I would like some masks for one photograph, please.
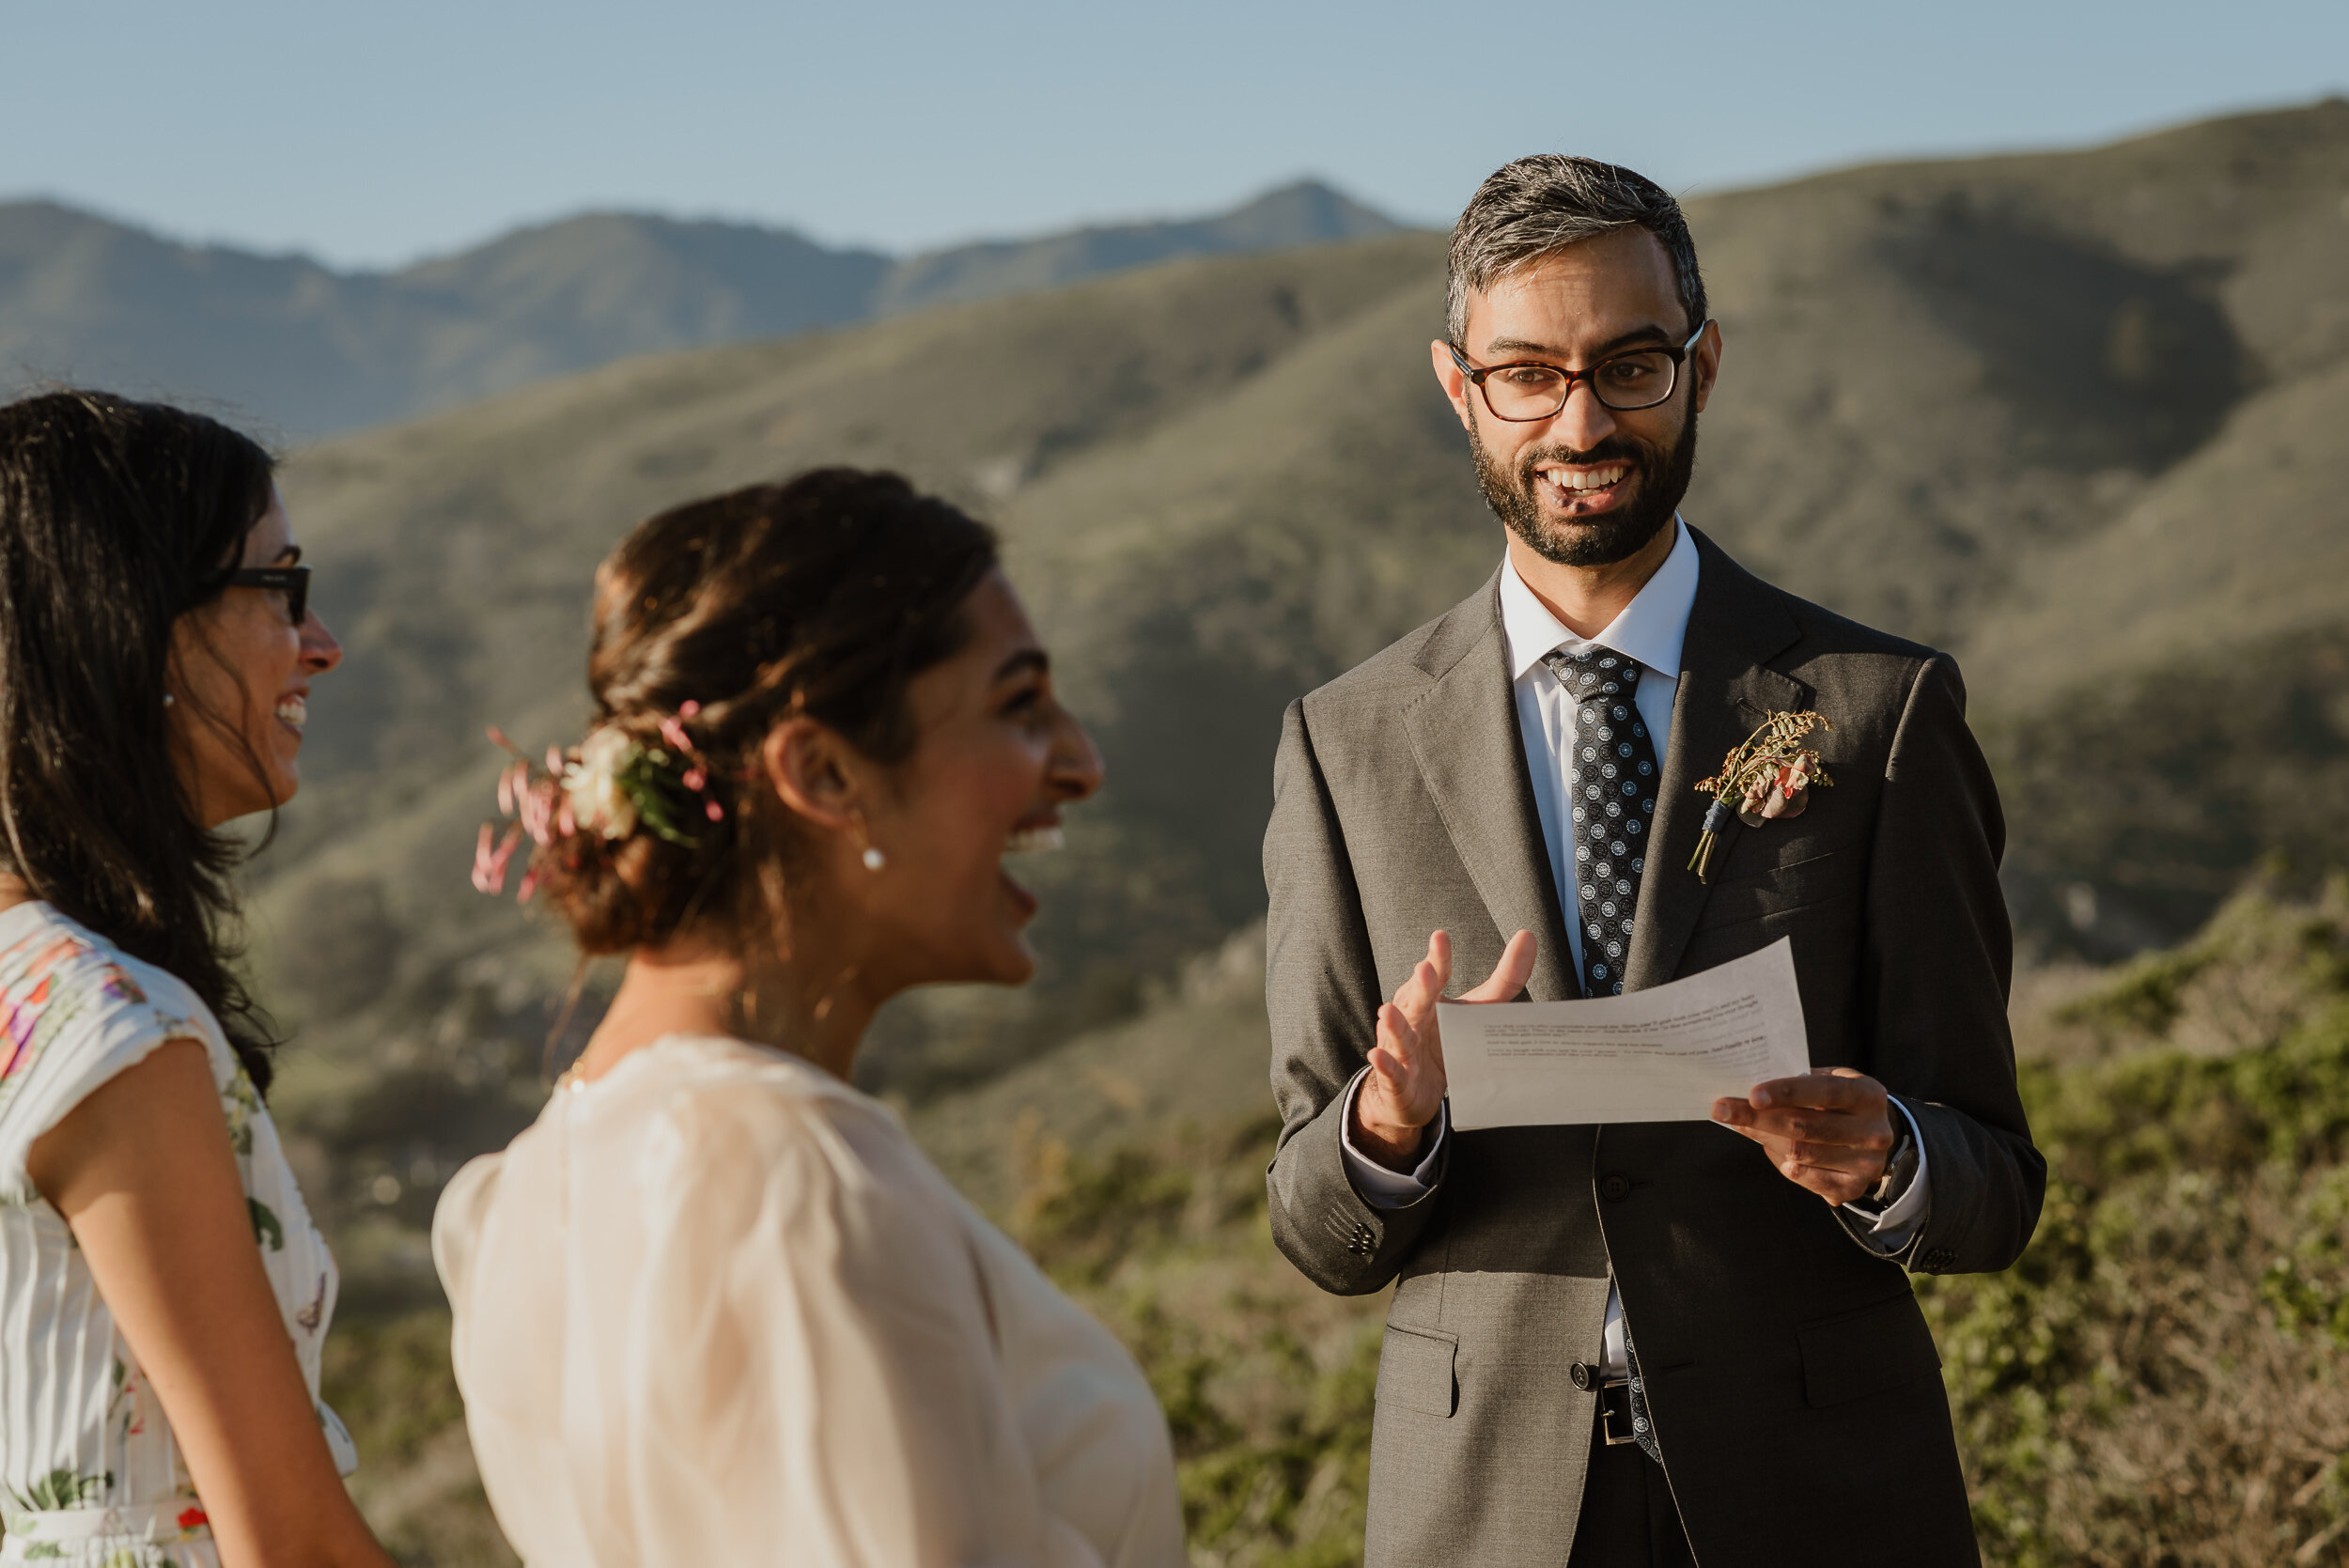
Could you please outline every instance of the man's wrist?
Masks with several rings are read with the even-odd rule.
[[[1906,1117],[1897,1106],[1890,1106],[1893,1140],[1878,1180],[1864,1197],[1878,1207],[1889,1205],[1899,1198],[1914,1177],[1919,1162],[1916,1141]]]
[[[1386,1168],[1406,1174],[1417,1164],[1426,1137],[1426,1127],[1375,1124],[1364,1112],[1361,1095],[1356,1096],[1351,1119],[1354,1145],[1361,1154]]]

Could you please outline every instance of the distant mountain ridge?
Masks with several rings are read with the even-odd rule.
[[[600,211],[513,231],[474,248],[390,272],[338,272],[309,258],[179,242],[50,200],[0,202],[0,395],[55,379],[208,405],[293,435],[319,435],[441,409],[638,353],[772,338],[920,308],[1035,289],[1189,255],[1255,253],[1394,232],[1400,225],[1329,187],[1308,179],[1207,218],[1094,226],[1034,239],[984,241],[899,258],[868,249],[827,247],[786,228]]]

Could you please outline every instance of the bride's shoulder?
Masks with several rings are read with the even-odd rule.
[[[901,1173],[921,1159],[898,1117],[887,1106],[801,1059],[728,1037],[671,1037],[650,1050],[632,1096],[648,1120],[646,1173],[768,1169],[786,1164],[839,1174]]]
[[[632,1093],[647,1101],[674,1109],[747,1103],[767,1110],[788,1110],[830,1116],[894,1118],[886,1106],[797,1055],[723,1035],[670,1035],[641,1051],[630,1064],[640,1068]]]

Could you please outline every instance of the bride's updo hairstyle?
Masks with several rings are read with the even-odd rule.
[[[999,560],[993,531],[893,474],[830,468],[681,505],[641,523],[599,568],[588,677],[596,707],[589,743],[614,730],[648,752],[661,749],[673,774],[689,772],[673,837],[642,820],[619,836],[558,811],[530,862],[537,886],[571,924],[585,955],[617,954],[699,930],[734,943],[784,935],[787,879],[798,840],[787,809],[762,780],[762,742],[785,719],[804,714],[830,727],[876,763],[902,762],[919,742],[908,698],[910,682],[959,650],[971,635],[964,602]],[[674,743],[679,730],[697,753],[689,766]]]

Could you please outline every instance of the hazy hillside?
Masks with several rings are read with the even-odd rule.
[[[474,905],[456,876],[488,763],[474,738],[486,720],[553,735],[575,701],[581,608],[592,562],[630,521],[665,502],[826,459],[898,465],[994,515],[1110,758],[1112,784],[1050,871],[1051,1005],[1096,1017],[1128,1003],[1133,986],[1253,917],[1268,753],[1280,704],[1452,601],[1489,571],[1499,536],[1470,487],[1461,439],[1423,366],[1439,292],[1439,241],[1411,234],[1252,259],[1191,262],[767,345],[632,361],[306,454],[288,484],[352,658],[317,706],[311,777],[272,875],[288,889],[328,867],[385,878],[409,974],[516,929],[512,915]],[[2110,953],[2188,930],[2263,846],[2341,838],[2313,778],[2340,778],[2345,724],[2338,664],[2292,653],[2342,620],[2341,456],[2349,322],[2349,106],[2332,104],[2190,128],[2097,152],[1862,170],[1697,204],[1693,213],[1730,348],[1688,514],[1755,567],[1843,611],[1957,649],[1972,671],[1981,724],[2028,791],[2012,798],[2016,899],[2039,939]],[[2227,822],[2223,853],[2171,853],[2212,801],[2221,766],[2282,807]],[[2037,722],[2083,693],[2089,718],[2206,675],[2210,698],[2124,725]],[[2291,722],[2253,746],[2239,721],[2273,698]]]
[[[1405,234],[1267,256],[1199,259],[770,343],[633,360],[303,453],[286,486],[349,661],[316,695],[304,791],[263,866],[256,932],[262,976],[303,1034],[281,1090],[361,1304],[430,1299],[420,1229],[455,1162],[503,1141],[537,1103],[552,1007],[572,977],[565,945],[522,910],[473,894],[463,875],[497,760],[479,736],[494,721],[530,745],[576,737],[585,596],[594,561],[636,519],[672,501],[827,460],[897,465],[990,515],[1109,762],[1110,786],[1072,820],[1067,853],[1034,862],[1045,974],[1025,992],[922,992],[885,1013],[863,1073],[914,1106],[996,1081],[972,1137],[1001,1141],[1012,1068],[1088,1031],[1107,1078],[1155,1092],[1130,1063],[1197,1060],[1205,1101],[1237,1107],[1261,1094],[1260,1022],[1234,1013],[1209,1044],[1166,1032],[1141,1010],[1262,914],[1258,853],[1280,707],[1481,582],[1501,548],[1424,357],[1439,314],[1440,239]],[[2349,317],[2349,106],[2331,104],[2184,129],[2092,153],[1861,170],[1699,204],[1693,212],[1730,348],[1688,514],[1749,563],[1828,604],[1954,648],[1973,674],[1974,718],[1999,768],[2012,835],[2008,880],[2028,955],[2108,958],[2184,937],[2265,856],[2301,873],[2349,860],[2349,586],[2340,430],[2349,424],[2349,335],[2288,329]]]
[[[1262,1231],[1261,834],[1279,707],[1481,582],[1501,548],[1425,361],[1440,308],[1440,239],[1401,233],[1269,255],[1188,260],[770,342],[635,359],[301,453],[286,488],[350,660],[316,694],[305,788],[262,869],[257,927],[263,977],[303,1033],[274,1102],[347,1270],[336,1387],[364,1416],[369,1506],[420,1562],[496,1561],[453,1417],[422,1226],[456,1162],[503,1141],[538,1104],[551,1009],[572,976],[564,946],[515,907],[473,895],[463,875],[495,765],[479,727],[497,721],[530,745],[574,737],[588,574],[617,535],[658,505],[824,460],[896,465],[989,514],[1110,763],[1110,787],[1071,821],[1068,853],[1038,862],[1046,974],[1026,993],[930,992],[890,1010],[865,1065],[950,1171],[1137,1344],[1174,1413],[1201,1562],[1341,1561],[1358,1520],[1376,1306],[1321,1298],[1276,1259]],[[2033,1256],[2010,1277],[1930,1287],[1992,1560],[2021,1563],[2339,1560],[2349,1410],[2339,1393],[2342,903],[2275,903],[2349,854],[2349,104],[2201,124],[2093,152],[1860,169],[1692,208],[1729,348],[1688,515],[1751,565],[1812,598],[1958,652],[2009,808],[2009,888],[2030,955],[2104,959],[2188,937],[2263,859],[2282,871],[2181,955],[2146,959],[2051,1023],[2045,975],[2019,1012],[2041,1060],[2026,1087],[2061,1177]]]
[[[40,379],[74,380],[189,399],[305,436],[437,409],[645,351],[782,336],[819,326],[1053,285],[1185,255],[1249,253],[1392,231],[1392,222],[1310,180],[1272,192],[1227,213],[1198,220],[1090,227],[1066,234],[970,244],[898,259],[869,250],[827,248],[785,229],[599,212],[520,230],[468,251],[388,272],[337,272],[306,258],[179,243],[49,201],[0,203],[0,394]]]

